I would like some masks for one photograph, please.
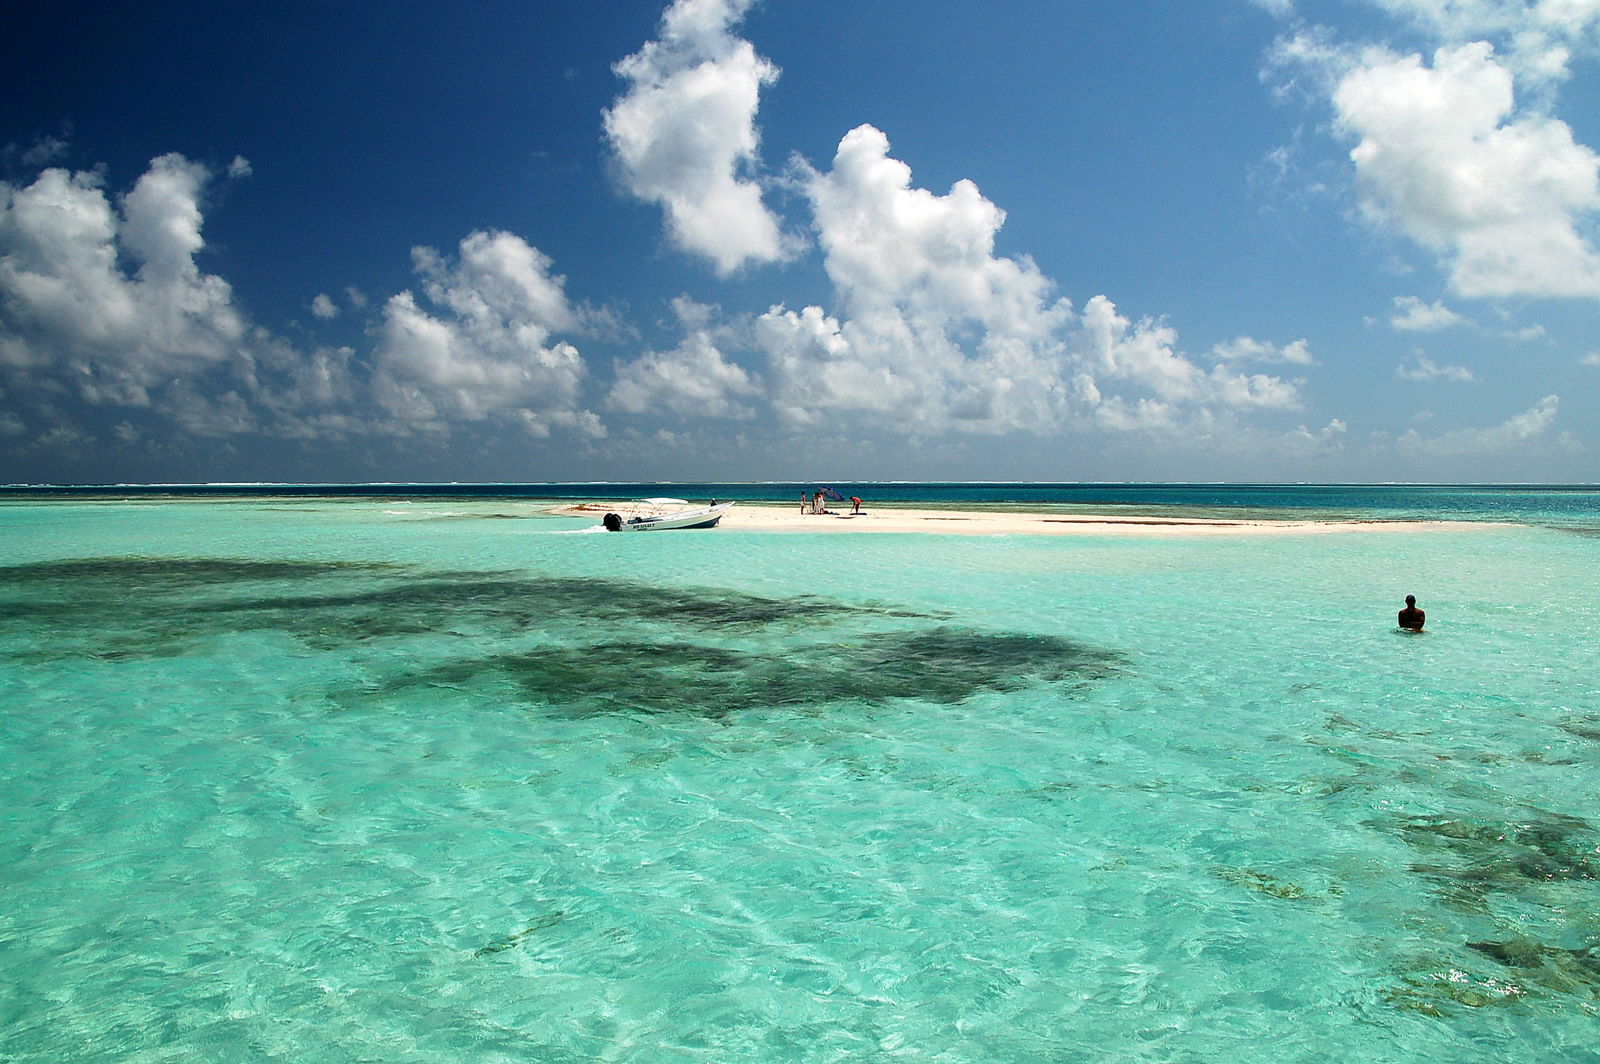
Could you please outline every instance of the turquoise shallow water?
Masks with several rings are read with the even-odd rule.
[[[742,533],[593,537],[521,500],[11,500],[0,506],[0,885],[0,1058],[13,1060],[398,1061],[1591,1061],[1600,990],[1600,706],[1594,688],[1600,536],[1544,527],[1185,540]],[[1392,615],[1408,590],[1430,611],[1427,634],[1398,634]]]

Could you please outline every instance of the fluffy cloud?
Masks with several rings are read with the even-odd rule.
[[[1333,104],[1336,129],[1356,146],[1350,156],[1367,219],[1416,241],[1440,257],[1457,296],[1600,297],[1600,247],[1596,243],[1596,215],[1600,210],[1600,155],[1575,139],[1572,128],[1557,116],[1558,90],[1573,74],[1572,60],[1600,55],[1600,0],[1367,0],[1437,49],[1430,58],[1342,44],[1330,28],[1301,26],[1272,49],[1270,65],[1290,76],[1282,87],[1310,87]]]
[[[1293,0],[1250,0],[1254,5],[1277,17],[1286,18],[1292,15],[1294,10]]]
[[[1367,0],[1370,4],[1441,45],[1457,45],[1477,41],[1496,41],[1518,81],[1542,92],[1570,75],[1569,63],[1576,55],[1594,52],[1600,20],[1600,0]],[[1251,0],[1256,5],[1285,21],[1295,16],[1294,0]]]
[[[1513,118],[1513,79],[1487,43],[1439,49],[1430,68],[1418,57],[1371,50],[1339,82],[1332,96],[1340,127],[1358,143],[1351,153],[1367,214],[1439,252],[1449,262],[1453,290],[1467,297],[1526,295],[1600,297],[1600,254],[1584,237],[1581,221],[1600,208],[1600,155],[1574,142],[1569,127],[1556,119],[1534,115]]]
[[[1299,365],[1310,365],[1315,363],[1310,353],[1308,342],[1302,339],[1281,346],[1247,337],[1239,337],[1212,348],[1211,355],[1222,362],[1281,363]]]
[[[187,430],[204,435],[221,435],[236,432],[258,432],[286,439],[345,439],[370,433],[376,427],[367,415],[370,404],[368,385],[355,369],[357,358],[354,349],[318,347],[306,353],[259,327],[251,330],[248,345],[224,378],[201,382],[179,381],[159,410]]]
[[[787,423],[804,426],[817,423],[830,413],[880,413],[901,428],[934,421],[944,388],[937,377],[910,364],[903,349],[888,349],[875,334],[853,341],[858,329],[829,315],[819,307],[809,306],[798,312],[775,305],[756,321],[756,344],[768,360],[773,402],[780,417]]]
[[[783,419],[809,425],[832,413],[874,414],[875,423],[908,431],[1046,432],[1090,419],[1115,427],[1173,425],[1221,411],[1297,408],[1296,386],[1275,377],[1235,373],[1219,363],[1205,369],[1177,350],[1175,332],[1163,323],[1123,319],[1109,299],[1098,295],[1077,315],[1032,260],[997,256],[993,245],[1006,216],[969,181],[958,181],[944,196],[913,186],[910,168],[890,156],[888,139],[874,127],[862,125],[842,138],[830,171],[801,167],[801,182],[812,203],[818,244],[844,314],[835,316],[814,305],[798,311],[775,306],[756,322],[756,343],[768,361],[773,400]],[[1282,347],[1242,338],[1225,351],[1229,357],[1304,363],[1311,360],[1303,340]],[[1112,386],[1150,394],[1107,394]]]
[[[1243,337],[1213,352],[1213,366],[1198,365],[1177,349],[1172,330],[1163,324],[1127,322],[1103,296],[1090,303],[1080,317],[1030,259],[996,255],[994,241],[1006,215],[968,180],[957,181],[943,196],[912,184],[910,167],[890,155],[887,136],[867,124],[845,134],[827,171],[797,160],[791,173],[812,208],[813,229],[837,308],[773,306],[753,323],[748,338],[767,366],[759,381],[724,353],[734,338],[689,323],[679,346],[619,364],[607,404],[631,415],[654,409],[737,417],[761,387],[782,420],[804,426],[848,412],[903,433],[1052,431],[1106,409],[1140,410],[1143,423],[1173,423],[1215,412],[1299,407],[1297,385],[1272,376],[1235,372],[1229,362],[1311,364],[1305,341],[1279,346]],[[754,121],[760,90],[777,72],[731,31],[749,7],[749,0],[679,0],[666,12],[659,37],[616,66],[631,88],[605,115],[605,126],[623,181],[633,194],[663,204],[674,243],[709,257],[721,274],[784,255],[784,242],[751,177],[758,145]]]
[[[727,360],[718,346],[717,331],[712,325],[713,309],[681,297],[673,305],[686,333],[684,340],[670,352],[651,352],[636,360],[619,365],[607,402],[610,407],[633,415],[653,409],[665,409],[690,417],[753,417],[753,410],[741,400],[756,396],[760,390],[757,381],[738,364]]]
[[[1408,450],[1416,450],[1436,456],[1457,456],[1504,451],[1544,436],[1555,422],[1559,406],[1559,396],[1549,395],[1540,400],[1535,406],[1493,427],[1456,430],[1433,437],[1422,437],[1413,429],[1399,438],[1399,443]]]
[[[1467,320],[1438,301],[1427,305],[1416,297],[1395,297],[1393,304],[1396,311],[1390,320],[1391,327],[1400,331],[1430,332],[1443,330],[1461,324],[1468,324]]]
[[[0,183],[0,399],[9,399],[5,425],[26,427],[40,449],[46,439],[94,442],[79,424],[98,421],[86,407],[115,406],[138,410],[140,420],[163,419],[186,435],[211,439],[255,433],[285,439],[346,439],[362,435],[448,430],[451,424],[503,417],[539,437],[558,427],[602,435],[601,422],[578,401],[585,368],[578,351],[552,334],[582,326],[543,254],[509,233],[475,233],[462,241],[457,262],[422,247],[413,252],[427,309],[408,291],[387,302],[369,359],[348,348],[298,347],[249,322],[234,303],[228,282],[199,268],[204,194],[215,176],[209,168],[176,155],[164,155],[113,205],[97,175],[49,168],[24,187]],[[113,435],[126,446],[152,436],[127,421]],[[338,306],[324,293],[310,304],[316,318],[332,317]],[[227,172],[237,178],[249,173],[248,164],[237,158]]]
[[[1453,291],[1465,297],[1523,296],[1600,298],[1600,250],[1595,243],[1595,220],[1600,208],[1600,155],[1574,139],[1572,128],[1555,116],[1555,85],[1568,76],[1568,59],[1600,42],[1600,0],[1545,0],[1533,4],[1502,0],[1373,0],[1378,6],[1427,34],[1441,45],[1428,60],[1378,47],[1359,49],[1339,44],[1327,28],[1305,29],[1279,42],[1272,59],[1278,70],[1315,73],[1334,109],[1336,129],[1355,145],[1350,154],[1363,212],[1372,223],[1395,230],[1434,252],[1449,271]]]
[[[887,136],[866,124],[847,133],[840,143],[830,173],[810,173],[806,182],[827,272],[854,314],[867,314],[901,306],[938,323],[965,319],[1035,338],[1052,332],[1064,310],[1048,302],[1050,283],[1030,261],[995,257],[993,240],[1006,219],[1004,212],[985,198],[970,180],[957,181],[944,197],[911,185],[911,168],[890,156]]]
[[[579,408],[579,389],[587,368],[577,350],[565,341],[551,343],[552,332],[574,327],[577,317],[565,298],[562,278],[549,275],[550,260],[513,233],[479,231],[462,240],[454,263],[432,248],[414,248],[414,264],[433,312],[423,308],[410,290],[392,297],[384,308],[373,383],[376,400],[399,422],[435,431],[454,421],[478,421],[493,415],[514,415],[534,436],[545,436],[556,425],[598,434],[603,431],[595,414]]]
[[[76,447],[93,441],[75,425],[74,403],[126,407],[166,421],[186,434],[212,439],[248,433],[267,433],[290,439],[342,435],[361,428],[351,409],[357,398],[349,349],[300,351],[247,322],[235,305],[227,281],[199,270],[195,258],[202,249],[202,199],[214,176],[208,168],[175,154],[158,157],[114,208],[96,175],[47,169],[27,188],[5,187],[0,237],[0,373],[13,384],[13,395],[28,397],[37,450],[70,438]],[[111,434],[123,447],[142,441],[147,435],[126,420]],[[227,172],[236,178],[248,174],[248,164],[237,158]]]
[[[163,381],[224,362],[236,354],[246,328],[226,280],[200,271],[194,258],[203,247],[200,199],[213,176],[207,168],[173,153],[157,158],[115,209],[94,174],[49,168],[25,188],[0,183],[0,363],[15,372],[52,380],[91,403],[150,404],[150,389]]]
[[[1135,323],[1118,313],[1114,304],[1104,296],[1095,296],[1085,306],[1074,340],[1074,352],[1098,382],[1126,382],[1150,395],[1104,397],[1102,383],[1079,385],[1101,397],[1097,414],[1106,423],[1119,428],[1177,427],[1184,408],[1190,408],[1204,419],[1218,412],[1256,409],[1297,410],[1301,404],[1296,384],[1271,375],[1235,373],[1219,362],[1208,371],[1178,351],[1176,331],[1163,322],[1147,319]]]
[[[757,333],[774,365],[775,401],[787,417],[807,422],[826,409],[894,409],[900,423],[919,429],[945,425],[1002,430],[1044,426],[1058,418],[1064,394],[1060,386],[1063,347],[1057,332],[1071,317],[1069,305],[1053,298],[1051,282],[1028,260],[996,257],[992,245],[1005,216],[969,181],[958,181],[944,197],[912,186],[910,167],[888,155],[888,139],[872,126],[860,126],[842,138],[830,172],[802,169],[802,184],[811,202],[825,269],[847,315],[842,323],[812,307],[797,313],[774,307],[762,320]]]
[[[623,184],[636,197],[662,205],[670,238],[680,248],[709,258],[719,274],[727,276],[746,264],[776,261],[787,253],[778,223],[763,202],[760,184],[750,176],[758,161],[759,136],[754,122],[761,88],[777,80],[778,69],[756,53],[750,43],[729,33],[754,0],[678,0],[664,13],[660,36],[614,67],[631,85],[604,116],[604,126]]]
[[[1469,368],[1461,366],[1439,365],[1419,352],[1411,364],[1402,364],[1396,368],[1396,376],[1404,380],[1419,382],[1442,380],[1463,383],[1472,383],[1476,378]]]
[[[1519,78],[1535,82],[1565,78],[1573,52],[1593,45],[1593,30],[1600,25],[1600,0],[1377,0],[1370,2],[1444,42],[1457,43],[1479,40],[1503,40],[1512,66]]]

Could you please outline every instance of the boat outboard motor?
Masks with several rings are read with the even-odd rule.
[[[620,531],[622,527],[622,520],[619,514],[613,512],[604,514],[602,522],[603,526],[609,531]]]

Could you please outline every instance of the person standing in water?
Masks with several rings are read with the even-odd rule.
[[[1398,612],[1398,624],[1400,628],[1418,632],[1422,631],[1425,623],[1425,612],[1415,606],[1415,596],[1408,594],[1405,598],[1405,608]]]

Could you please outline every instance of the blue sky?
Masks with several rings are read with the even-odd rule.
[[[1600,447],[1600,0],[1219,0],[1204,4],[734,1],[445,4],[42,4],[13,16],[0,85],[0,481],[886,479],[1596,481]]]

